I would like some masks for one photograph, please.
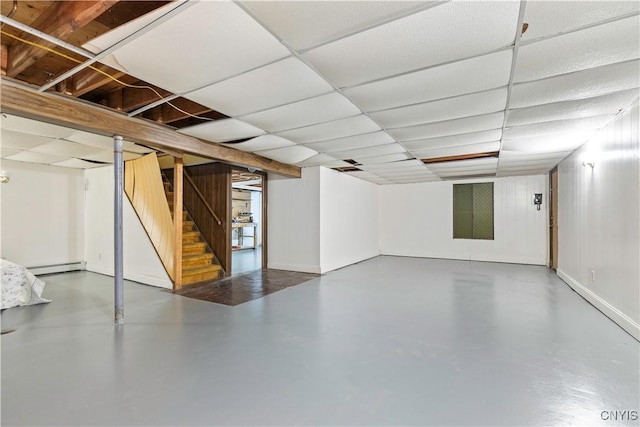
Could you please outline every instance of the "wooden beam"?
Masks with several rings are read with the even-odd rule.
[[[183,218],[182,214],[183,208],[183,160],[180,158],[174,158],[173,200],[174,224],[174,289],[181,289],[182,285],[182,246]]]
[[[65,40],[72,34],[88,24],[118,2],[118,0],[101,0],[97,1],[55,1],[33,22],[32,27],[59,39]],[[14,77],[18,75],[42,57],[47,54],[47,51],[38,47],[14,41],[9,48],[9,58],[7,75]],[[51,43],[29,34],[21,36],[25,39],[47,47],[55,47]]]
[[[5,75],[7,74],[8,58],[8,49],[7,45],[1,43],[0,48],[0,75],[4,76]]]
[[[482,158],[497,157],[499,156],[499,151],[495,151],[493,152],[486,152],[476,153],[461,155],[449,156],[433,158],[426,158],[421,160],[424,164],[439,163],[456,161],[465,160],[469,160]]]
[[[103,135],[111,136],[115,134],[122,135],[125,139],[164,151],[173,151],[181,154],[186,153],[217,160],[231,164],[298,178],[301,176],[301,170],[298,166],[286,164],[251,153],[238,150],[179,133],[169,127],[146,120],[128,117],[121,113],[81,100],[55,93],[41,93],[36,89],[2,77],[0,104],[2,112]]]

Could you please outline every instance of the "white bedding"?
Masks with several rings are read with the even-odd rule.
[[[36,277],[26,268],[6,260],[2,259],[0,267],[1,273],[1,296],[0,309],[4,309],[19,306],[23,306],[50,302],[50,300],[42,298],[42,292],[46,283]]]

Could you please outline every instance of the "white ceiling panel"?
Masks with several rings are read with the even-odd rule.
[[[400,184],[406,184],[426,182],[433,182],[442,180],[436,175],[434,174],[428,174],[430,175],[425,175],[420,177],[404,178],[398,178],[392,179],[393,183]]]
[[[265,134],[264,130],[261,129],[237,119],[222,119],[180,129],[177,131],[182,133],[212,142],[224,142],[253,137]]]
[[[364,165],[359,168],[369,171],[373,173],[380,173],[394,171],[422,170],[425,168],[424,164],[420,161],[416,159],[407,160],[398,162],[382,164],[378,164]]]
[[[15,131],[2,128],[1,131],[1,136],[0,145],[4,148],[11,148],[21,150],[29,150],[41,145],[47,144],[55,140],[51,138],[23,133],[22,131]],[[4,120],[1,125],[4,125]]]
[[[51,154],[45,153],[41,153],[29,151],[22,151],[18,153],[7,157],[7,159],[12,160],[34,163],[49,164],[63,161],[69,159],[69,157]]]
[[[332,164],[339,163],[348,166],[349,164],[345,162],[340,161],[332,156],[325,154],[318,154],[306,159],[298,164],[300,167],[323,166],[328,164]],[[340,167],[338,166],[330,166],[333,167]]]
[[[585,138],[591,135],[596,130],[603,126],[615,116],[608,115],[579,119],[554,121],[506,128],[504,134],[504,139],[510,139],[525,138],[535,136],[559,133],[574,133],[577,137],[581,137]]]
[[[307,144],[305,145],[319,152],[327,152],[331,153],[336,151],[340,151],[381,145],[394,143],[395,141],[392,137],[385,132],[380,131],[376,132],[335,139]]]
[[[276,60],[289,56],[290,52],[271,34],[233,2],[203,1],[196,4],[147,33],[118,49],[113,54],[118,63],[130,74],[175,93],[188,92],[267,64]]]
[[[636,1],[530,1],[527,2],[524,22],[529,24],[527,31],[522,36],[522,40],[525,41],[562,33],[588,25],[625,15],[638,12],[640,3]]]
[[[81,144],[64,140],[55,140],[46,144],[40,145],[32,149],[31,151],[42,153],[62,156],[67,157],[80,157],[101,151],[101,149],[96,147]]]
[[[114,159],[113,151],[107,150],[103,150],[96,153],[91,154],[83,156],[82,155],[82,159],[87,160],[95,161],[105,163],[113,163]],[[123,151],[123,161],[133,160],[143,156],[138,153],[134,153]]]
[[[334,152],[330,153],[337,158],[342,159],[348,159],[357,157],[360,158],[375,156],[379,156],[389,154],[401,153],[405,153],[406,151],[400,144],[394,143],[396,144],[388,144],[350,150]]]
[[[374,111],[419,103],[506,86],[509,81],[512,58],[512,50],[502,51],[423,70],[347,89],[343,92],[365,111]],[[473,78],[469,78],[469,72],[473,72]]]
[[[385,128],[394,128],[441,121],[495,112],[505,109],[507,97],[507,87],[499,89],[435,101],[371,113],[370,116]]]
[[[227,144],[227,146],[244,151],[248,151],[252,152],[254,151],[274,149],[295,145],[294,143],[284,138],[273,135],[263,135],[244,142],[231,144]]]
[[[321,77],[299,59],[291,57],[283,60],[184,95],[184,97],[194,101],[230,116],[237,116],[271,108],[325,93],[331,92],[333,88]]]
[[[71,168],[82,169],[87,169],[91,168],[105,166],[97,163],[90,162],[75,158],[74,158],[60,162],[54,163],[51,165],[55,166]]]
[[[412,154],[421,159],[463,155],[477,153],[492,152],[500,150],[500,141],[495,142],[474,144],[468,145],[434,149],[426,150],[416,150],[412,151]]]
[[[339,87],[346,87],[425,67],[484,54],[513,44],[515,35],[520,2],[449,2],[334,42],[311,50],[302,55]]]
[[[260,155],[267,158],[285,163],[293,164],[301,162],[317,154],[317,152],[309,148],[297,145],[293,146],[257,152]]]
[[[410,150],[417,150],[441,148],[482,143],[494,142],[499,141],[502,136],[502,129],[495,129],[486,131],[465,133],[442,137],[438,138],[422,139],[404,142],[403,145]]]
[[[436,4],[436,1],[402,1],[398,2],[382,1],[328,1],[308,2],[286,1],[242,1],[244,6],[284,41],[297,50],[303,50],[335,39],[354,32],[391,20],[396,17]]]
[[[428,170],[426,166],[419,170],[415,170],[408,172],[380,172],[379,175],[386,179],[408,179],[422,177],[432,177],[435,175],[430,171]]]
[[[545,175],[549,172],[551,168],[536,168],[534,169],[528,168],[513,170],[502,170],[499,166],[496,173],[496,177],[521,176]]]
[[[580,71],[533,82],[515,84],[512,89],[510,103],[510,108],[519,108],[566,100],[578,99],[606,94],[608,93],[640,87],[640,61],[634,60]]]
[[[366,171],[355,171],[351,172],[343,172],[345,173],[352,176],[368,181],[373,182],[387,182],[386,180],[379,176]]]
[[[345,97],[337,92],[328,94],[260,112],[248,115],[242,117],[242,120],[271,132],[275,132],[287,130],[357,115],[361,112],[354,104]]]
[[[394,129],[389,129],[388,132],[399,141],[407,141],[419,139],[433,138],[463,133],[494,129],[502,127],[504,119],[504,112],[500,112],[489,114],[476,116],[459,119],[407,127]]]
[[[352,117],[319,124],[278,133],[283,137],[299,143],[307,143],[344,137],[374,132],[380,130],[379,126],[369,118],[363,115]]]
[[[374,156],[366,157],[361,158],[355,155],[354,161],[355,160],[363,165],[370,165],[375,164],[396,162],[413,158],[411,155],[404,153],[397,153],[393,154],[390,154],[378,156]]]
[[[551,153],[525,153],[504,151],[500,155],[500,165],[505,167],[508,165],[516,166],[518,164],[532,164],[537,163],[544,164],[554,162],[562,159],[571,153],[571,150]]]
[[[81,131],[74,131],[72,134],[64,138],[64,139],[82,144],[104,149],[113,149],[114,145],[113,138]],[[126,144],[126,140],[123,144],[123,148]]]
[[[132,143],[127,141],[124,141],[123,147],[125,151],[133,152],[134,153],[147,154],[155,151],[154,149],[141,145]]]
[[[509,111],[506,124],[508,126],[516,126],[549,121],[575,119],[610,114],[614,115],[631,104],[640,94],[637,88],[631,90],[590,98],[572,101],[565,101],[519,109]]]
[[[640,16],[635,16],[626,19],[563,35],[520,47],[516,66],[515,81],[520,82],[534,80],[552,76],[633,59],[640,57],[640,38],[632,35],[640,34]]]
[[[0,146],[0,158],[3,158],[11,156],[20,152],[24,150],[11,148],[3,147],[5,146]]]
[[[24,133],[29,135],[42,136],[52,138],[65,138],[76,131],[72,129],[47,123],[11,115],[7,115],[3,114],[0,119],[0,127],[3,131],[8,130]]]
[[[511,151],[515,152],[530,153],[560,152],[569,150],[573,150],[585,143],[588,139],[589,134],[573,133],[568,134],[561,134],[543,135],[525,138],[512,139],[504,140],[502,144],[502,154]]]

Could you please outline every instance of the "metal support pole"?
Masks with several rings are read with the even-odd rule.
[[[115,324],[124,324],[124,306],[123,283],[123,140],[122,136],[114,135],[114,173],[115,177],[114,206],[114,290],[115,312]]]

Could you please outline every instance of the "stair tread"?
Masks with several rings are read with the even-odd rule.
[[[210,272],[217,272],[221,270],[221,266],[218,264],[211,264],[213,265],[209,265],[200,267],[196,267],[185,269],[183,269],[182,273],[183,277],[186,276],[195,275]]]
[[[204,253],[200,254],[184,254],[182,257],[183,261],[186,260],[193,260],[210,258],[213,259],[213,254],[211,253]]]

